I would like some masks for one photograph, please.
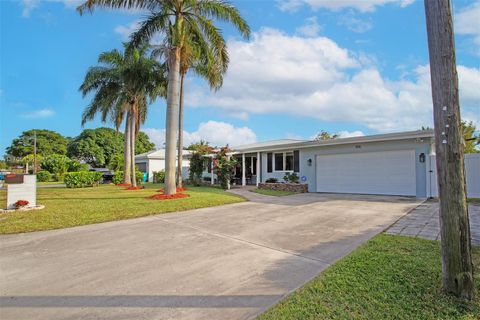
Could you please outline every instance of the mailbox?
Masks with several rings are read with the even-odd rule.
[[[22,174],[9,174],[5,175],[5,183],[8,184],[23,184],[24,182],[24,175]]]

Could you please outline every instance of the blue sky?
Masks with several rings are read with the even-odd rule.
[[[185,125],[187,143],[203,138],[215,144],[229,143],[233,145],[271,139],[292,138],[308,139],[321,130],[339,132],[344,136],[416,129],[432,123],[427,46],[423,1],[401,0],[292,0],[266,1],[234,1],[251,27],[253,34],[249,41],[241,39],[230,27],[221,25],[228,40],[231,64],[222,89],[216,93],[211,93],[202,81],[191,77],[187,80]],[[78,0],[24,1],[0,1],[0,151],[4,151],[14,137],[31,128],[43,128],[55,130],[67,136],[77,136],[82,129],[80,119],[82,111],[89,101],[81,96],[78,89],[88,67],[95,64],[99,53],[119,47],[144,14],[121,11],[99,10],[81,17],[75,12]],[[480,22],[480,1],[458,1],[454,2],[457,56],[463,117],[480,125]],[[162,145],[165,123],[165,102],[160,100],[151,106],[144,129],[158,145]],[[85,127],[90,128],[103,125],[94,120]]]

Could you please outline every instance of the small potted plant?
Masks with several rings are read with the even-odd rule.
[[[17,209],[21,209],[26,207],[27,205],[28,207],[29,201],[25,200],[19,200],[15,202],[15,208]]]

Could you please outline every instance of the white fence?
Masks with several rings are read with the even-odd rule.
[[[480,154],[465,154],[465,171],[467,190],[467,196],[471,198],[480,198]],[[430,197],[435,197],[438,195],[437,186],[437,180],[436,161],[435,156],[430,156],[429,162],[427,164],[427,192]]]

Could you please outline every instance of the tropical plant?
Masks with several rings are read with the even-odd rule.
[[[230,181],[233,175],[234,169],[237,162],[234,157],[227,156],[227,153],[231,151],[228,146],[223,148],[216,154],[215,163],[215,171],[218,180],[223,189],[228,189]]]
[[[269,183],[277,183],[278,181],[278,179],[276,178],[269,178],[264,182]]]
[[[189,179],[192,184],[198,187],[201,183],[202,176],[204,167],[204,162],[205,160],[203,156],[198,152],[194,152],[191,156],[189,164]]]
[[[125,116],[125,139],[124,148],[125,184],[130,182],[134,188],[137,183],[135,178],[135,141],[138,136],[141,124],[145,120],[148,106],[159,96],[164,96],[166,84],[165,71],[162,65],[147,56],[149,47],[145,45],[134,48],[129,48],[125,45],[124,53],[114,50],[100,54],[98,61],[100,65],[90,68],[87,73],[80,89],[84,96],[94,91],[94,98],[83,114],[82,124],[94,118],[97,114],[101,114],[102,121],[106,121],[109,116],[118,129]]]
[[[296,172],[292,172],[294,173],[286,172],[283,178],[286,183],[299,183],[299,177]]]
[[[132,36],[132,46],[137,46],[145,43],[151,39],[155,34],[160,33],[164,35],[163,45],[168,69],[166,132],[165,146],[166,150],[166,172],[165,195],[176,194],[175,171],[175,166],[179,113],[181,57],[182,50],[186,50],[187,42],[197,42],[202,54],[209,53],[213,55],[212,48],[219,51],[214,54],[226,56],[226,44],[219,28],[215,26],[213,20],[218,20],[230,23],[239,30],[244,37],[248,37],[250,33],[249,27],[236,8],[226,1],[216,0],[88,0],[76,9],[82,14],[86,9],[92,11],[95,6],[102,7],[131,9],[130,8],[150,10],[150,14],[141,24],[139,28]]]
[[[124,172],[122,171],[116,171],[112,180],[113,183],[116,184],[121,184],[124,180]],[[144,173],[140,171],[136,170],[135,173],[136,180],[136,184],[141,184],[144,176]]]

